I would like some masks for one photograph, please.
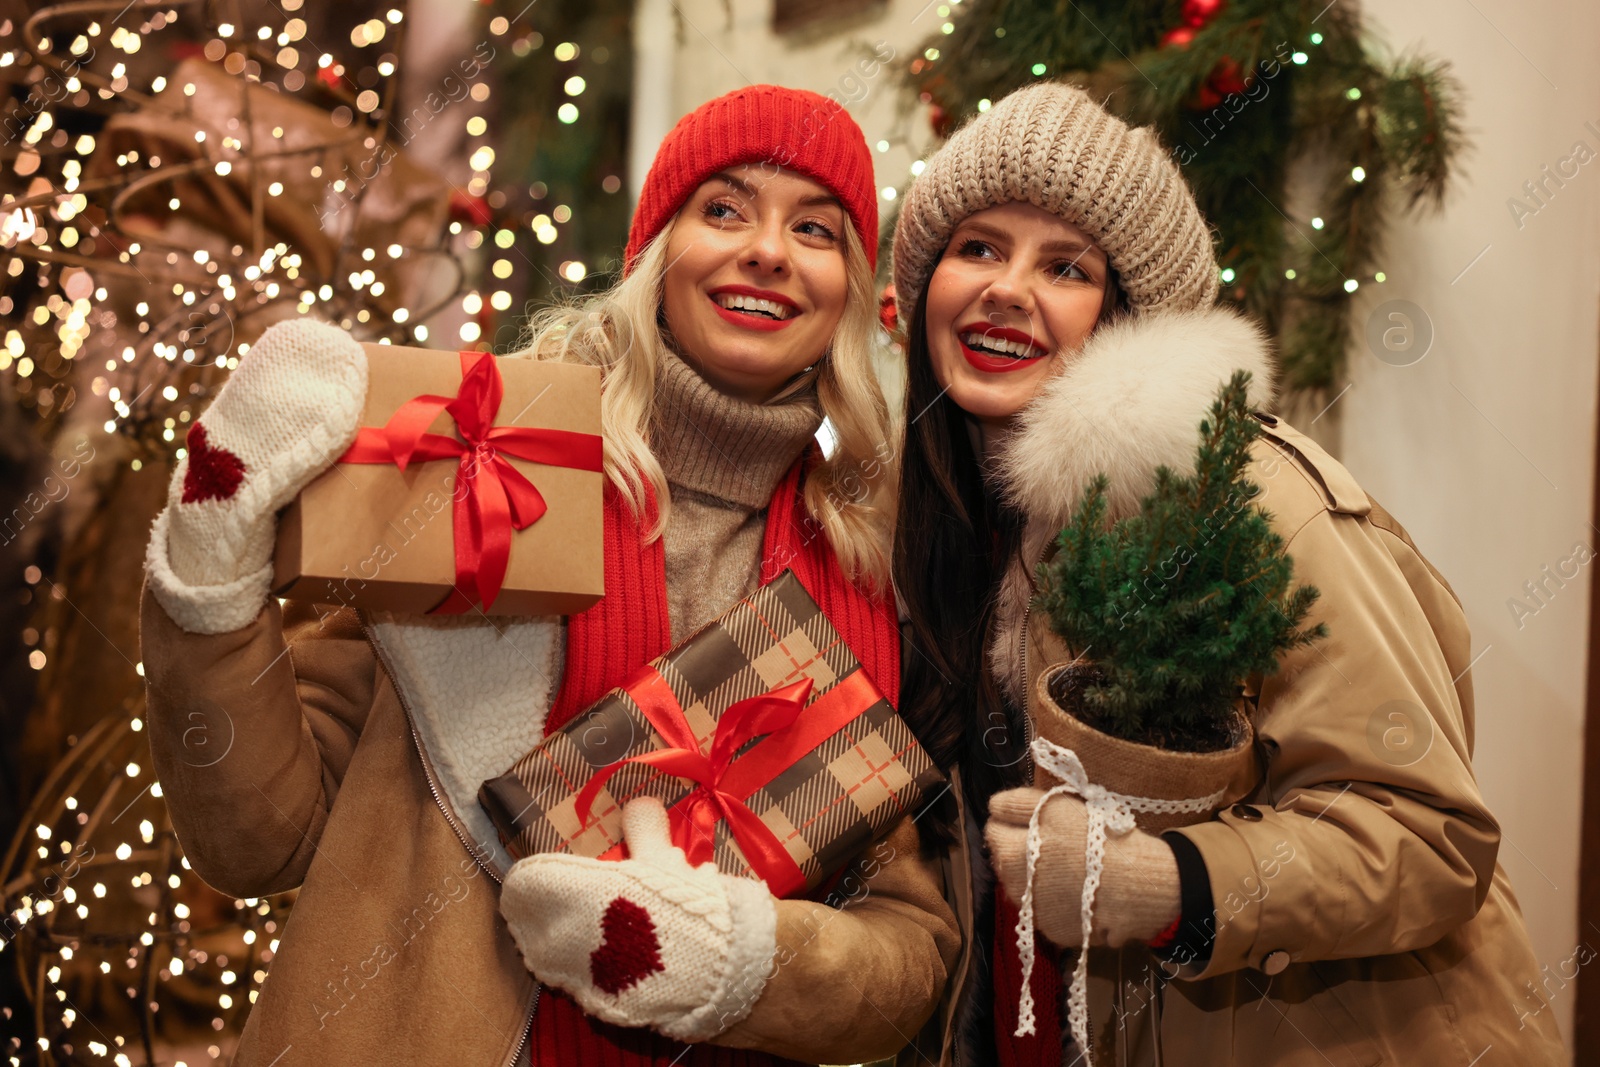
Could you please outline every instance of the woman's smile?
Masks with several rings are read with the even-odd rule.
[[[662,306],[667,328],[680,354],[720,391],[756,403],[765,402],[793,377],[826,356],[845,307],[847,292],[844,230],[848,219],[839,198],[815,180],[787,170],[744,164],[718,172],[704,181],[679,210],[668,244]]]
[[[999,429],[1027,404],[1062,363],[1056,356],[1077,352],[1102,314],[1108,278],[1106,256],[1084,232],[1066,220],[1025,202],[1009,202],[974,213],[958,224],[928,283],[925,317],[927,348],[936,379],[954,403],[985,426]]]
[[[780,330],[794,322],[801,309],[797,303],[780,293],[742,285],[725,285],[712,290],[709,297],[719,314],[727,321],[741,328],[768,331]]]
[[[983,322],[974,322],[957,330],[957,338],[964,356],[972,366],[986,373],[1008,373],[1030,366],[1047,357],[1049,352],[1035,342],[1031,334],[1010,328],[992,326]]]

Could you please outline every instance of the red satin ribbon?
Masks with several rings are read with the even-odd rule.
[[[696,866],[713,858],[715,823],[725,820],[747,861],[775,895],[783,898],[805,888],[804,874],[776,836],[744,802],[761,787],[883,697],[859,669],[806,707],[812,684],[808,678],[732,704],[719,718],[709,757],[702,754],[674,692],[655,668],[647,663],[623,688],[671,747],[633,756],[601,768],[575,798],[579,822],[588,824],[594,801],[606,781],[627,763],[642,763],[696,783],[697,788],[669,810],[672,840]],[[770,735],[733,764],[733,755],[750,740],[763,734]]]
[[[460,351],[462,381],[456,397],[422,394],[402,404],[382,427],[361,427],[354,443],[337,461],[344,463],[394,463],[404,472],[410,463],[459,457],[458,481],[454,496],[455,586],[448,598],[427,613],[456,614],[470,610],[478,600],[487,612],[500,592],[508,564],[512,531],[525,529],[544,515],[548,507],[536,487],[504,457],[503,453],[536,463],[597,472],[603,469],[603,440],[600,435],[552,429],[493,425],[503,398],[503,382],[493,353]],[[462,439],[426,432],[442,410],[452,415]]]

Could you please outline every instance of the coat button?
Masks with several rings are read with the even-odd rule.
[[[1278,950],[1266,954],[1260,965],[1260,970],[1270,976],[1274,976],[1284,971],[1290,963],[1290,956],[1286,951]]]
[[[1236,804],[1231,808],[1231,812],[1237,819],[1254,822],[1262,820],[1262,814],[1259,809],[1253,806],[1244,804]]]
[[[1266,425],[1271,426],[1276,426],[1279,421],[1277,417],[1269,413],[1257,411],[1252,413],[1257,419]]]

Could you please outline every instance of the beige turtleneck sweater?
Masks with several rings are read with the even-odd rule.
[[[767,404],[754,404],[722,394],[680,357],[667,350],[657,371],[655,403],[650,426],[652,447],[665,472],[672,500],[664,541],[667,594],[673,642],[678,644],[758,586],[767,507],[776,485],[816,433],[822,421],[813,381]]]

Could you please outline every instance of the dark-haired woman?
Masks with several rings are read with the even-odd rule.
[[[893,569],[918,655],[907,655],[902,706],[938,758],[958,774],[964,803],[956,896],[967,943],[944,1018],[947,1062],[1209,1065],[1555,1064],[1564,1060],[1560,1038],[1535,989],[1539,970],[1508,880],[1496,860],[1500,834],[1472,776],[1473,713],[1468,626],[1457,598],[1398,523],[1316,444],[1268,412],[1273,367],[1262,335],[1242,317],[1214,306],[1219,283],[1210,234],[1179,171],[1148,128],[1129,128],[1076,89],[1045,83],[1012,94],[953,136],[909,190],[895,233],[895,284],[909,338],[907,423]],[[1054,795],[1040,810],[1042,841],[1032,888],[1037,935],[1017,922],[1027,880],[1027,824],[1045,794],[1032,786],[1029,738],[1055,735],[1054,710],[1030,698],[1041,669],[1071,656],[1031,604],[1034,572],[1095,472],[1110,475],[1114,517],[1134,512],[1158,465],[1192,471],[1199,424],[1222,383],[1238,368],[1253,371],[1251,401],[1263,426],[1248,472],[1295,562],[1296,581],[1322,590],[1308,623],[1326,622],[1328,640],[1281,656],[1277,672],[1248,679],[1260,783],[1212,820],[1158,837],[1135,829],[1107,841],[1091,931],[1082,931],[1086,809],[1080,796]],[[1432,743],[1417,758],[1393,759],[1367,739],[1374,712],[1394,700],[1414,708]],[[1087,1014],[1069,1021],[1063,968],[1088,943]],[[1040,958],[1024,995],[1023,959]]]

